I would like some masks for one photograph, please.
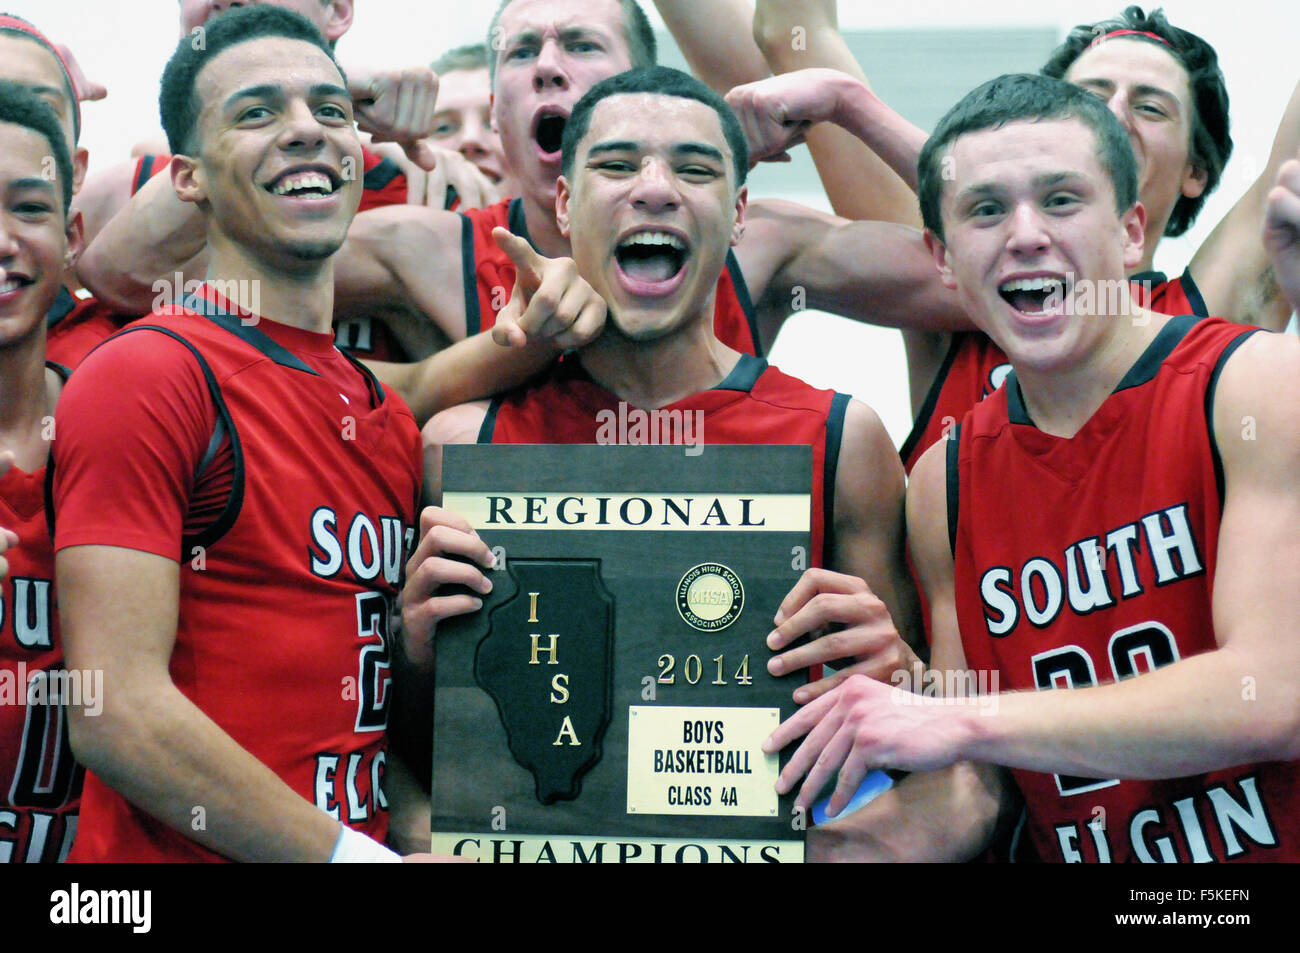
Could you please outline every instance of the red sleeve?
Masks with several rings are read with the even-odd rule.
[[[69,379],[56,408],[55,472],[53,493],[56,518],[55,552],[76,545],[110,545],[148,552],[180,562],[183,527],[194,483],[194,474],[214,431],[216,416],[206,381],[195,357],[183,344],[159,332],[140,330],[123,334],[94,351]]]

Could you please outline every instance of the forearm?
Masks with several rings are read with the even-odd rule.
[[[165,678],[154,685],[108,667],[104,681],[115,688],[105,693],[104,711],[96,717],[81,715],[73,717],[71,739],[78,760],[131,802],[180,833],[229,858],[241,861],[319,862],[328,860],[339,835],[339,822],[313,806],[231,738]]]
[[[1089,688],[1004,694],[976,701],[953,714],[965,739],[957,747],[956,756],[1031,770],[1091,777],[1154,779],[1182,777],[1258,761],[1293,760],[1300,756],[1300,720],[1297,716],[1297,692],[1275,662],[1221,648],[1118,683]]]
[[[752,4],[747,0],[655,0],[656,7],[695,75],[721,95],[736,86],[764,78],[768,75],[767,63],[751,38]]]
[[[180,202],[167,175],[159,175],[150,180],[131,202],[108,222],[78,262],[78,274],[84,284],[102,300],[124,313],[143,313],[151,310],[156,293],[153,286],[160,277],[175,286],[174,275],[179,271],[184,277],[179,286],[171,289],[171,297],[182,294],[185,280],[204,277],[207,265],[206,230],[202,214],[195,204]]]
[[[754,34],[774,75],[815,67],[835,69],[861,84],[851,91],[858,100],[837,125],[820,124],[809,130],[806,140],[833,209],[845,218],[878,220],[920,225],[916,199],[916,157],[927,136],[879,100],[870,89],[866,76],[822,2],[805,3],[759,2]]]
[[[975,857],[991,842],[1007,809],[1016,803],[1009,778],[997,767],[963,762],[938,771],[912,774],[848,817],[809,829],[807,843],[809,862],[961,862]]]
[[[495,344],[489,330],[457,343],[414,365],[370,364],[380,380],[397,390],[411,408],[418,424],[422,426],[435,414],[450,407],[487,397],[520,385],[550,364],[559,353],[548,340],[531,341],[520,349]]]

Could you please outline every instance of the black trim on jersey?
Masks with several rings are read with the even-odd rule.
[[[53,499],[54,457],[52,447],[47,455],[46,470],[43,482],[43,501],[47,530],[53,543],[55,529]],[[65,366],[50,360],[45,360],[46,368],[52,369],[66,386],[71,370]]]
[[[910,458],[928,426],[949,373],[964,340],[967,332],[954,333],[947,353],[931,384],[921,408],[914,421],[914,425],[899,452],[904,463]]]
[[[763,347],[759,332],[757,317],[750,294],[739,263],[734,254],[733,250],[729,248],[725,260],[725,267],[730,277],[739,303],[745,316],[755,351],[755,355],[763,357]]]
[[[1220,507],[1222,509],[1225,499],[1225,479],[1222,460],[1216,438],[1213,417],[1215,395],[1220,374],[1227,360],[1246,339],[1262,329],[1252,328],[1245,330],[1226,345],[1217,360],[1208,380],[1204,400],[1204,413],[1212,458]]]
[[[746,393],[750,393],[760,377],[768,368],[768,362],[762,358],[747,354],[742,354],[740,359],[726,377],[710,390],[731,390]]]
[[[391,159],[385,156],[379,163],[364,173],[363,178],[363,189],[370,191],[381,190],[386,187],[402,173],[400,166]]]
[[[215,324],[243,341],[280,366],[318,376],[319,374],[295,355],[254,326],[247,324],[240,318],[213,302],[192,294],[185,296],[179,304],[184,308],[207,318]]]
[[[1153,291],[1157,287],[1168,282],[1167,274],[1161,272],[1153,270],[1133,274],[1128,278],[1130,284],[1139,284],[1148,288]]]
[[[1193,314],[1199,317],[1206,317],[1210,315],[1199,288],[1195,283],[1190,272],[1190,266],[1188,266],[1178,280],[1186,297],[1193,310]]]
[[[477,287],[473,221],[469,217],[462,214],[461,235],[461,258],[467,337],[474,336],[482,330],[481,314]]]
[[[69,292],[65,286],[60,285],[58,292],[46,315],[46,328],[52,328],[74,310],[78,303],[76,298]]]
[[[1180,315],[1170,319],[1146,348],[1135,364],[1128,371],[1114,389],[1112,393],[1143,385],[1154,379],[1164,361],[1168,358],[1200,318],[1195,315]]]
[[[834,538],[834,506],[838,459],[842,443],[846,413],[851,395],[835,392],[827,416],[823,471],[823,540],[822,565],[825,566],[831,552]]]
[[[541,254],[528,231],[524,209],[521,198],[517,197],[510,202],[508,209],[507,226],[512,233],[527,240],[534,250]]]
[[[360,371],[366,382],[371,401],[371,410],[376,409],[383,404],[386,394],[381,383],[366,364],[346,351],[340,350],[340,353]]]
[[[946,469],[948,534],[954,561],[956,556],[957,523],[959,508],[959,453],[961,425],[959,422],[950,433],[946,450]]]
[[[172,338],[188,349],[197,361],[207,383],[218,421],[216,430],[224,424],[229,436],[234,463],[234,468],[230,493],[223,509],[210,525],[197,533],[182,535],[182,550],[192,546],[210,547],[229,531],[237,519],[242,508],[245,481],[244,460],[240,438],[212,370],[198,349],[179,333],[165,327],[153,325],[140,325],[124,329],[119,335],[144,330],[153,330]],[[206,452],[194,474],[196,482],[211,461]]]
[[[159,157],[155,155],[146,155],[141,157],[141,159],[136,177],[131,190],[132,197],[141,190],[148,181],[152,178],[154,166]]]
[[[1124,390],[1146,384],[1154,378],[1164,362],[1182,341],[1186,335],[1201,318],[1196,315],[1179,315],[1171,318],[1155,337],[1113,390],[1112,395]],[[1029,415],[1018,379],[1013,368],[1004,384],[1007,394],[1009,419],[1011,423],[1032,426],[1036,426]]]
[[[476,443],[483,444],[489,444],[493,443],[496,422],[498,411],[504,400],[504,395],[498,395],[491,400],[489,407],[481,424]]]

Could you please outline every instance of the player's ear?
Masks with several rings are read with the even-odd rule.
[[[324,32],[325,38],[332,43],[338,40],[351,27],[354,16],[353,0],[331,0]]]
[[[738,190],[735,201],[735,211],[736,215],[731,234],[730,244],[734,246],[738,244],[743,236],[745,227],[748,194],[746,185]]]
[[[1181,188],[1181,195],[1190,198],[1196,198],[1203,194],[1208,184],[1208,171],[1189,162],[1184,171],[1184,176]]]
[[[179,199],[185,202],[200,203],[207,199],[204,172],[198,160],[193,157],[177,154],[173,158],[170,165],[170,172],[174,189]]]
[[[73,158],[73,189],[74,193],[79,192],[84,181],[88,165],[88,160],[89,154],[87,149],[83,147],[78,147],[75,151]]]
[[[565,176],[561,175],[557,180],[556,207],[556,221],[559,232],[563,237],[568,238],[570,234],[570,223],[569,204],[571,196],[570,184]]]
[[[84,249],[85,241],[83,216],[81,210],[74,210],[65,225],[65,235],[67,243],[64,259],[65,268],[70,268],[76,263]]]
[[[956,280],[950,265],[946,245],[934,232],[927,228],[923,233],[923,239],[927,248],[931,254],[940,277],[941,282],[946,288],[953,289],[957,287]]]
[[[1146,216],[1145,208],[1140,202],[1136,202],[1130,209],[1121,216],[1124,238],[1124,265],[1127,270],[1132,270],[1141,264],[1144,251]]]

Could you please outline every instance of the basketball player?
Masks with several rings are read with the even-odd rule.
[[[1280,124],[1269,161],[1259,179],[1207,239],[1183,274],[1171,280],[1151,268],[1159,238],[1184,234],[1219,181],[1233,144],[1228,133],[1227,96],[1214,48],[1198,36],[1171,26],[1159,11],[1149,16],[1132,6],[1118,18],[1076,28],[1044,67],[1043,73],[1064,78],[1105,99],[1128,131],[1140,165],[1139,193],[1148,212],[1145,254],[1131,276],[1147,305],[1166,314],[1221,314],[1242,322],[1281,330],[1289,313],[1259,237],[1266,194],[1282,162],[1300,147],[1300,86],[1292,97]],[[902,450],[909,469],[929,445],[942,437],[972,404],[998,387],[1011,365],[986,335],[926,334],[914,330],[905,332],[916,424]],[[831,109],[849,110],[838,95],[863,116],[854,128],[901,176],[914,183],[914,156],[925,137],[862,88],[839,94],[844,78],[825,80],[827,91],[818,97],[812,77],[790,77],[738,91],[731,101],[749,128],[759,126],[774,140],[767,148],[784,149],[778,119],[790,124],[820,119]],[[851,217],[868,214],[857,194],[863,192],[859,179],[850,188],[824,177],[836,211]],[[823,153],[819,166],[863,168],[860,146],[841,146],[838,154]]]
[[[504,196],[517,195],[518,189],[510,175],[499,137],[491,124],[491,86],[488,48],[482,43],[455,48],[442,55],[430,65],[440,79],[430,142],[443,149],[457,152],[473,163]],[[469,204],[461,208],[482,207]]]
[[[901,560],[900,503],[903,473],[880,422],[866,406],[783,375],[761,359],[728,348],[713,331],[714,298],[728,250],[747,226],[746,158],[743,134],[720,98],[697,80],[673,69],[655,68],[625,73],[599,83],[577,104],[565,132],[557,208],[558,227],[572,241],[578,270],[608,302],[611,318],[603,335],[533,385],[502,397],[445,411],[426,427],[426,469],[431,497],[440,496],[441,445],[450,442],[595,443],[601,407],[632,406],[703,412],[704,439],[714,443],[805,443],[814,447],[813,563],[863,572],[887,605],[899,608],[900,631],[915,639],[914,600]],[[847,647],[837,638],[822,639],[774,658],[770,669],[778,674],[845,656],[864,656],[853,669],[885,678],[912,655],[892,628]],[[680,248],[684,265],[675,275],[659,275],[655,248]],[[840,672],[795,693],[799,701],[811,699],[846,676]]]
[[[787,789],[808,772],[799,802],[806,803],[842,763],[833,811],[869,765],[924,771],[859,813],[869,821],[890,813],[912,833],[928,805],[982,800],[983,814],[944,817],[946,846],[961,854],[979,849],[1006,778],[963,761],[1008,766],[1027,804],[1027,835],[1043,859],[1072,862],[1295,860],[1300,853],[1295,811],[1300,800],[1300,725],[1295,704],[1300,646],[1285,634],[1300,611],[1300,599],[1285,567],[1295,565],[1300,521],[1300,342],[1213,319],[1167,317],[1140,307],[1124,277],[1142,260],[1146,217],[1137,197],[1137,168],[1123,128],[1093,95],[1049,77],[1007,75],[972,92],[943,119],[920,157],[920,197],[936,267],[1015,367],[1004,386],[969,412],[952,439],[929,449],[913,471],[908,503],[911,548],[932,609],[935,672],[997,677],[978,697],[933,699],[856,677],[800,711],[768,739],[771,751],[808,732],[777,787]],[[1120,308],[1080,313],[1032,284],[1070,273],[1121,289]]]
[[[342,310],[383,311],[405,335],[431,343],[440,332],[453,341],[491,325],[513,286],[513,267],[489,242],[492,229],[503,224],[546,257],[567,256],[570,247],[554,221],[554,200],[563,125],[576,100],[598,80],[653,59],[652,34],[633,0],[514,0],[501,8],[493,29],[499,40],[494,76],[494,114],[507,158],[522,191],[515,201],[463,217],[425,209],[387,208],[359,217],[338,262],[338,305]],[[714,320],[721,340],[740,350],[758,354],[772,340],[780,320],[760,324],[755,303],[769,302],[773,314],[786,315],[799,303],[890,325],[913,324],[933,329],[969,326],[954,297],[935,281],[918,231],[871,223],[850,223],[784,202],[754,203],[746,231],[721,279]],[[124,235],[113,245],[119,278],[142,291],[144,277],[175,271],[177,243],[139,250],[144,234]],[[148,261],[142,271],[132,262]]]
[[[54,433],[53,414],[68,371],[45,360],[45,316],[61,287],[63,272],[76,252],[81,234],[68,216],[75,171],[59,115],[25,84],[0,79],[0,449],[0,569],[0,703],[0,862],[52,862],[66,857],[76,831],[81,775],[68,746],[60,684],[51,674],[63,669],[63,654],[55,608],[54,563],[45,505],[46,466]]]
[[[207,288],[127,329],[95,351],[73,378],[58,409],[56,561],[70,667],[103,671],[109,691],[99,717],[71,708],[72,745],[88,768],[83,823],[72,857],[85,860],[397,860],[382,844],[389,814],[384,788],[390,609],[414,535],[420,436],[407,408],[331,346],[332,261],[360,200],[361,182],[342,171],[362,158],[349,96],[329,48],[309,21],[269,5],[256,5],[209,22],[203,49],[182,41],[164,74],[162,101],[178,196],[203,207],[215,281],[260,283],[261,314],[252,314],[242,292],[225,298]],[[434,548],[491,559],[473,537],[446,527]],[[432,537],[440,514],[428,512],[421,527]]]

